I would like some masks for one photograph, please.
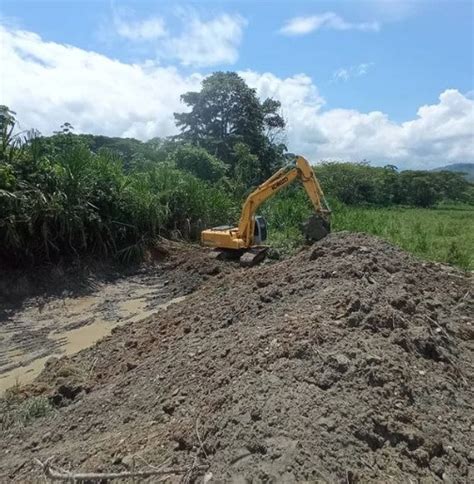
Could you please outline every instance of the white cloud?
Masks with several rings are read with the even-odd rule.
[[[333,74],[333,81],[347,81],[352,78],[356,77],[360,77],[366,75],[368,71],[373,65],[373,63],[361,63],[361,64],[348,67],[344,68],[340,68],[336,70]]]
[[[348,30],[371,31],[379,31],[380,27],[379,22],[366,22],[358,23],[348,22],[334,12],[326,12],[322,14],[303,17],[295,17],[287,21],[287,23],[280,29],[280,33],[290,36],[304,35],[323,28],[343,31]]]
[[[280,100],[284,116],[287,122],[288,146],[290,150],[303,154],[313,161],[324,159],[358,161],[366,159],[378,164],[393,163],[402,168],[416,167],[423,168],[433,168],[449,162],[474,162],[474,101],[454,89],[445,90],[439,97],[439,103],[420,107],[414,120],[396,124],[385,114],[379,111],[364,113],[355,110],[343,109],[324,109],[324,100],[308,76],[301,74],[285,79],[281,79],[270,73],[261,74],[251,71],[240,73],[249,85],[256,88],[259,95],[263,98],[270,96]]]
[[[309,142],[325,141],[319,129],[308,131],[302,128],[305,120],[312,120],[318,117],[319,113],[325,102],[310,77],[304,74],[298,74],[288,78],[282,79],[270,73],[260,73],[248,70],[240,73],[248,85],[256,89],[259,96],[262,100],[268,97],[280,100],[282,104],[282,114],[287,124],[287,141],[289,149],[298,151]]]
[[[165,46],[169,55],[180,60],[181,65],[201,67],[227,63],[231,64],[235,63],[238,57],[238,48],[241,42],[243,29],[246,24],[245,19],[239,15],[222,14],[210,20],[204,21],[195,13],[190,12],[184,15],[182,20],[185,27],[180,35],[168,39]]]
[[[247,23],[245,19],[239,15],[221,14],[209,19],[202,19],[195,10],[181,8],[176,11],[179,27],[177,31],[167,31],[164,20],[160,17],[154,17],[139,21],[127,19],[133,14],[128,10],[114,11],[113,22],[116,34],[131,41],[140,42],[147,45],[150,50],[160,59],[177,60],[184,66],[200,67],[235,63],[238,58],[238,51],[242,38],[243,30]]]
[[[114,16],[114,25],[118,35],[132,41],[149,41],[164,37],[168,34],[167,33],[164,20],[160,17],[154,17],[139,21],[128,21],[116,13]]]
[[[43,41],[39,36],[31,32],[6,30],[0,26],[0,60],[3,67],[0,77],[0,104],[6,104],[18,113],[18,118],[23,128],[36,128],[48,135],[66,121],[71,122],[78,132],[89,132],[117,136],[132,136],[146,139],[157,135],[164,136],[176,133],[172,112],[184,109],[179,98],[182,93],[199,87],[201,76],[195,75],[184,77],[174,68],[159,67],[152,63],[146,63],[142,65],[124,63],[93,52],[86,51],[72,46]]]
[[[45,134],[50,134],[66,121],[71,122],[78,132],[88,132],[113,136],[130,136],[145,140],[155,136],[164,136],[177,133],[172,112],[185,110],[179,98],[183,92],[198,89],[203,76],[198,73],[185,76],[174,68],[158,66],[152,62],[141,64],[129,64],[71,46],[45,41],[34,33],[0,27],[0,60],[2,67],[0,78],[0,104],[6,104],[17,113],[23,129],[35,127]],[[347,109],[328,109],[312,79],[303,73],[282,79],[273,74],[245,71],[240,73],[262,98],[271,96],[281,100],[283,114],[288,123],[287,140],[289,150],[303,154],[315,162],[321,159],[341,159],[353,161],[367,159],[377,163],[393,163],[401,167],[420,167],[429,168],[452,162],[474,162],[474,101],[453,88],[443,91],[436,103],[420,107],[415,119],[402,123],[396,123],[380,111],[365,113]]]

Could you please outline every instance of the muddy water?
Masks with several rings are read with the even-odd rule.
[[[56,298],[45,303],[37,300],[27,301],[19,311],[12,312],[4,320],[0,320],[0,394],[13,385],[31,382],[42,370],[46,361],[53,356],[70,355],[92,345],[102,338],[110,334],[113,328],[127,323],[139,321],[167,308],[171,304],[181,302],[186,296],[175,297],[160,276],[144,275],[101,285],[89,296]]]

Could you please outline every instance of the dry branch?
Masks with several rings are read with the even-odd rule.
[[[205,450],[203,442],[201,439],[199,432],[199,421],[200,417],[198,416],[195,423],[195,431],[199,444],[201,450],[206,458],[207,460],[208,458],[208,456]]]
[[[145,478],[153,476],[174,475],[185,474],[189,472],[190,468],[173,468],[163,469],[155,468],[151,470],[115,472],[105,473],[80,473],[70,472],[55,466],[51,465],[52,457],[43,462],[38,459],[34,459],[35,463],[41,467],[45,476],[54,481],[99,481],[115,479],[136,478],[134,477]],[[208,466],[195,466],[193,463],[192,471],[202,473],[208,469]]]

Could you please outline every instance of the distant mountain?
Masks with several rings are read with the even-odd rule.
[[[469,181],[474,182],[474,163],[456,163],[437,168],[432,171],[442,171],[461,172],[466,174],[466,177]]]

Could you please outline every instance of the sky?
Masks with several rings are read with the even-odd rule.
[[[474,161],[474,0],[352,0],[324,1],[258,0],[185,2],[152,0],[0,0],[0,102],[16,112],[22,129],[35,128],[47,136],[68,121],[80,132],[147,139],[177,134],[173,113],[186,110],[179,96],[190,90],[199,90],[202,79],[216,70],[237,71],[262,99],[272,97],[280,100],[287,128],[285,141],[290,151],[307,156],[313,163],[323,160],[369,161],[375,165],[393,164],[402,169],[429,169],[451,163]]]

